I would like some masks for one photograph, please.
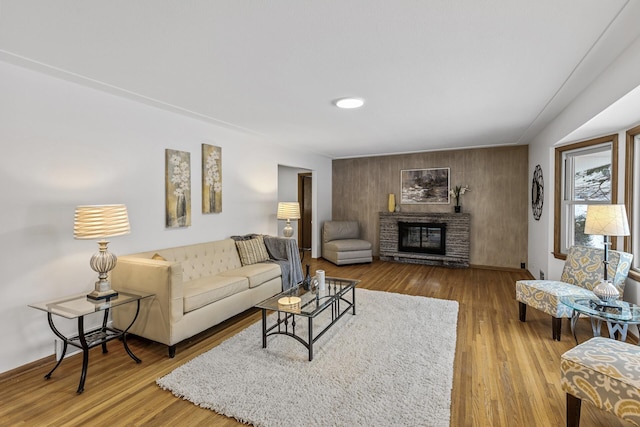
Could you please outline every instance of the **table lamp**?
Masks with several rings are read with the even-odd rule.
[[[77,206],[75,211],[74,232],[74,239],[98,239],[99,252],[95,253],[90,260],[90,267],[98,273],[98,279],[95,283],[95,290],[86,296],[90,299],[101,300],[118,296],[117,291],[113,290],[108,279],[108,274],[116,265],[117,257],[107,250],[108,241],[104,238],[122,235],[130,233],[130,227],[126,205],[119,204],[117,205],[91,205]]]
[[[604,258],[603,262],[604,266],[603,279],[599,284],[594,287],[593,292],[597,297],[606,302],[613,301],[619,298],[620,294],[618,290],[613,284],[608,281],[608,248],[610,245],[609,236],[626,236],[630,234],[625,207],[622,203],[612,205],[589,205],[587,209],[587,213],[584,231],[585,234],[604,235]]]
[[[300,210],[298,202],[279,202],[278,205],[277,215],[277,219],[282,220],[287,220],[286,225],[283,231],[284,237],[292,237],[294,232],[292,227],[290,221],[300,219]]]

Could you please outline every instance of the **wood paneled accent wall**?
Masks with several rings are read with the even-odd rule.
[[[467,185],[472,190],[461,197],[462,212],[471,213],[471,246],[470,261],[471,265],[520,269],[521,263],[527,262],[528,217],[531,213],[527,203],[530,196],[528,165],[528,146],[511,146],[505,147],[459,150],[333,160],[332,216],[333,220],[358,220],[361,226],[362,236],[373,244],[373,256],[379,256],[379,212],[387,210],[388,193],[394,193],[400,202],[400,171],[406,169],[450,167],[450,186]],[[455,202],[449,204],[400,205],[401,212],[452,212]]]

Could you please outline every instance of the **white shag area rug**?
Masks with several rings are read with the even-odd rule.
[[[243,423],[261,426],[449,426],[458,307],[458,302],[391,293],[356,289],[356,316],[348,313],[314,344],[314,360],[309,363],[307,349],[293,338],[283,335],[269,336],[266,349],[262,349],[261,322],[256,323],[207,352],[188,362],[157,381],[159,386],[197,405],[236,419]],[[297,317],[296,331],[306,338],[307,318]],[[320,331],[320,320],[316,318],[313,331]],[[325,322],[330,314],[328,309],[321,317]]]

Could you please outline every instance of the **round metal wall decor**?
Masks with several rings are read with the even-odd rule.
[[[535,220],[539,220],[541,216],[543,207],[544,185],[542,170],[539,164],[534,169],[531,193],[531,200],[533,215]]]

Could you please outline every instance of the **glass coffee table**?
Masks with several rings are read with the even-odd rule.
[[[601,323],[606,321],[608,328],[610,337],[614,337],[620,334],[620,341],[626,341],[627,334],[629,325],[640,325],[640,306],[624,301],[617,301],[606,303],[594,298],[570,296],[560,297],[560,302],[568,306],[573,309],[573,314],[571,320],[571,328],[574,339],[578,342],[576,337],[575,326],[578,319],[581,314],[585,315],[590,317],[593,332],[594,336],[601,336]]]
[[[262,309],[262,347],[267,348],[267,337],[273,335],[287,335],[297,340],[308,349],[308,360],[313,361],[313,344],[342,317],[351,310],[354,316],[356,312],[355,289],[360,280],[325,277],[325,290],[306,290],[300,285],[278,294],[259,303],[255,307]],[[326,310],[330,310],[330,322],[325,326],[314,336],[313,320]],[[308,329],[306,338],[296,332],[296,321],[298,317],[307,318]],[[277,311],[276,323],[268,327],[267,311]]]

